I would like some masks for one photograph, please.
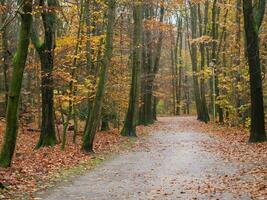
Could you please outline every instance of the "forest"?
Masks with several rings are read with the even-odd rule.
[[[267,199],[267,138],[265,128],[267,104],[267,11],[267,0],[0,0],[0,183],[0,199]],[[64,182],[68,182],[67,186],[56,188]]]

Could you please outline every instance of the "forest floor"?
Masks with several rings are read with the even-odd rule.
[[[54,200],[68,199],[72,200],[129,199],[208,199],[224,199],[228,200],[235,199],[266,199],[267,195],[267,143],[257,144],[247,144],[248,134],[240,129],[220,126],[215,128],[211,123],[207,125],[196,121],[193,117],[178,117],[176,118],[160,118],[158,122],[149,128],[149,136],[139,138],[137,142],[138,144],[129,151],[121,153],[113,158],[99,165],[95,168],[67,182],[61,183],[56,187],[38,194],[37,199]]]
[[[138,127],[139,137],[135,139],[122,138],[116,130],[98,133],[95,147],[96,155],[85,155],[80,149],[80,140],[75,144],[71,144],[71,134],[65,151],[60,151],[60,144],[53,148],[45,148],[38,150],[33,150],[38,138],[39,133],[30,133],[26,132],[19,135],[17,149],[12,168],[6,170],[0,169],[0,183],[3,183],[6,189],[0,191],[0,199],[48,199],[55,200],[68,199],[72,200],[123,199],[225,199],[266,199],[267,193],[267,143],[255,144],[247,144],[248,133],[242,129],[209,124],[200,123],[193,117],[164,117],[152,126],[146,127]]]

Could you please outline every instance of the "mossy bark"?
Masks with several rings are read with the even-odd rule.
[[[30,39],[30,33],[32,21],[32,15],[30,14],[32,11],[32,0],[27,0],[23,5],[21,12],[22,12],[21,17],[21,22],[19,30],[18,42],[17,47],[16,53],[13,59],[13,72],[9,91],[8,100],[6,119],[6,127],[3,144],[0,155],[0,167],[7,167],[11,166],[12,160],[16,145],[16,141],[18,129],[18,112],[20,95],[25,65],[27,59],[29,43]]]
[[[115,20],[116,2],[115,0],[111,0],[107,1],[108,6],[108,10],[107,19],[108,19],[107,26],[106,39],[104,56],[103,57],[99,80],[97,88],[96,96],[89,116],[87,120],[87,124],[84,131],[82,149],[86,152],[93,152],[93,144],[100,118],[101,114],[102,104],[104,95],[106,79],[107,71],[108,66],[110,65],[113,49],[113,32]]]

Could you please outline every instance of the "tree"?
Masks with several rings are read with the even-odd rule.
[[[115,0],[108,0],[107,2],[108,8],[107,21],[108,19],[107,26],[105,49],[100,72],[99,83],[98,81],[96,96],[90,113],[88,113],[87,124],[84,131],[82,149],[86,152],[93,152],[93,144],[95,136],[100,119],[103,99],[104,95],[106,78],[107,73],[107,69],[111,64],[111,60],[113,49],[113,32],[115,20],[116,2]]]
[[[245,28],[246,48],[249,67],[250,82],[251,108],[251,125],[249,142],[259,142],[266,141],[266,137],[264,117],[265,117],[264,112],[263,94],[262,79],[260,58],[259,47],[259,30],[261,26],[263,19],[265,11],[265,7],[266,1],[264,0],[260,0],[257,6],[253,6],[252,0],[243,0],[244,27]]]
[[[24,70],[27,58],[30,39],[31,26],[32,22],[32,14],[31,16],[32,8],[32,0],[28,0],[26,1],[18,1],[18,4],[21,5],[20,16],[21,20],[20,25],[18,38],[17,49],[15,54],[13,58],[13,71],[8,97],[8,101],[6,119],[6,127],[3,144],[0,155],[0,167],[7,167],[11,166],[12,158],[15,150],[17,134],[18,130],[18,112],[20,96]]]
[[[203,119],[203,108],[202,108],[199,83],[197,72],[198,72],[197,61],[197,45],[194,43],[193,42],[190,46],[190,52],[192,64],[193,80],[194,93],[196,109],[197,109],[197,116],[198,120],[202,121]],[[192,39],[196,39],[197,37],[197,6],[196,4],[190,4],[191,24]]]
[[[162,43],[164,35],[161,24],[163,23],[165,11],[164,4],[164,0],[163,0],[158,3],[160,4],[159,9],[159,32],[157,35],[157,41],[152,39],[154,39],[153,30],[148,26],[145,31],[144,36],[143,42],[144,41],[143,57],[142,78],[143,76],[142,85],[142,105],[140,114],[140,118],[139,120],[140,124],[148,125],[153,123],[156,118],[156,114],[155,110],[157,102],[153,93],[155,89],[154,84],[156,76],[159,70],[160,59],[161,55],[162,47]],[[144,11],[145,18],[148,24],[152,23],[153,25],[156,14],[158,10],[155,7],[153,3],[151,4],[146,4]]]
[[[200,87],[201,99],[202,115],[202,121],[206,122],[206,123],[210,120],[207,106],[206,99],[205,94],[206,96],[205,81],[203,74],[200,78]],[[202,37],[202,36],[207,34],[207,30],[208,14],[208,3],[206,0],[205,4],[205,8],[204,23],[203,22],[200,3],[199,5],[198,3],[198,10],[199,28],[199,36]],[[200,49],[199,47],[200,53],[200,69],[202,72],[203,73],[205,69],[205,61],[206,63],[205,56],[205,45],[204,43],[200,43]]]
[[[4,80],[5,98],[5,110],[6,110],[8,99],[8,63],[8,59],[9,55],[8,50],[8,40],[7,35],[8,37],[7,28],[4,23],[6,22],[8,14],[8,8],[1,12],[3,12],[0,20],[3,27],[1,35],[2,36],[1,40],[2,50],[3,71],[4,76]],[[7,5],[7,4],[6,0],[1,0],[0,3],[1,6],[3,7]]]
[[[44,40],[45,41],[41,42],[37,35],[36,30],[33,30],[31,38],[34,45],[39,55],[40,60],[41,64],[41,83],[42,105],[42,113],[41,132],[38,144],[37,144],[36,148],[47,146],[54,146],[57,142],[55,129],[54,114],[54,103],[53,76],[52,78],[54,56],[55,42],[55,26],[56,20],[55,9],[58,5],[56,0],[47,0],[47,9],[44,5],[46,3],[42,0],[38,3],[43,9],[41,14],[43,23],[44,31]]]
[[[136,129],[138,114],[139,102],[140,84],[141,78],[140,80],[141,66],[141,55],[142,47],[141,42],[142,42],[141,38],[142,34],[142,2],[138,1],[135,1],[134,4],[133,12],[134,24],[133,45],[134,45],[133,49],[132,64],[132,79],[130,95],[129,102],[128,110],[126,116],[124,126],[121,132],[122,136],[136,136]]]

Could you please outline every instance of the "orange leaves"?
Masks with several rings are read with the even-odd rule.
[[[0,182],[9,190],[1,190],[0,195],[0,199],[14,199],[14,197],[21,197],[21,195],[31,194],[37,190],[47,188],[63,171],[80,165],[83,163],[88,163],[92,158],[91,156],[83,153],[80,148],[81,144],[81,137],[79,136],[77,144],[71,144],[72,134],[68,132],[68,144],[66,147],[65,151],[61,151],[60,144],[53,147],[48,147],[37,150],[33,150],[38,140],[39,133],[35,132],[27,132],[23,134],[19,134],[17,152],[14,159],[12,168],[6,169],[0,169]],[[120,150],[120,144],[129,139],[120,136],[116,130],[112,130],[114,131],[97,133],[95,147],[95,151],[102,154],[104,153],[108,153]],[[0,144],[2,138],[0,136]]]
[[[200,44],[211,44],[213,41],[211,37],[207,35],[204,35],[202,36],[191,40],[190,43],[193,44],[197,45]]]

